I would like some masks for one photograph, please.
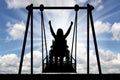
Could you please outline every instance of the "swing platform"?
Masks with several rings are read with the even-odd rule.
[[[57,73],[55,72],[60,73],[71,73],[69,72],[75,73],[76,72],[75,67],[74,69],[75,64],[69,64],[63,63],[63,65],[61,67],[60,64],[56,65],[57,64],[51,64],[53,65],[47,64],[49,65],[44,64],[45,66],[44,70],[43,68],[43,73]]]

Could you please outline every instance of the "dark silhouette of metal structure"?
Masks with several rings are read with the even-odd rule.
[[[87,10],[87,74],[89,74],[89,27],[91,22],[91,27],[92,31],[94,44],[95,48],[97,61],[99,74],[102,74],[100,62],[98,50],[96,36],[94,28],[94,24],[93,20],[92,11],[94,8],[94,7],[88,4],[87,7],[80,7],[77,5],[76,5],[73,7],[45,7],[42,5],[39,6],[41,7],[34,7],[33,4],[30,5],[25,8],[28,10],[28,14],[26,26],[26,30],[25,31],[23,44],[21,57],[20,61],[19,70],[18,74],[21,74],[23,61],[25,49],[27,37],[27,36],[29,25],[30,20],[31,22],[30,26],[31,24],[31,74],[33,74],[33,10],[38,9],[41,11],[41,31],[42,47],[42,71],[45,72],[60,72],[58,71],[52,71],[55,68],[57,67],[52,67],[52,69],[50,66],[54,66],[50,64],[49,55],[47,50],[46,35],[45,31],[44,22],[43,11],[47,9],[47,10],[56,9],[74,9],[75,11],[75,20],[74,25],[73,38],[72,43],[71,54],[69,58],[70,58],[68,62],[70,63],[68,65],[67,63],[67,68],[66,66],[62,72],[76,72],[76,58],[77,54],[76,56],[77,51],[76,53],[77,49],[77,18],[78,12],[80,9],[85,10]],[[72,55],[73,49],[73,45],[75,45],[75,58],[73,58],[73,53]],[[46,50],[46,54],[45,58],[43,54]],[[71,68],[67,71],[63,71],[68,68],[68,67]],[[45,51],[44,51],[44,44],[45,44]],[[74,63],[72,62],[74,59]],[[49,71],[50,69],[51,69],[51,71]],[[49,68],[46,67],[48,67],[49,65]],[[59,69],[61,69],[60,67]]]

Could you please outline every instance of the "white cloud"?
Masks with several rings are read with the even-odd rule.
[[[109,22],[95,21],[94,25],[96,34],[99,35],[105,33],[111,33],[112,35],[112,40],[114,40],[119,41],[120,39],[120,23],[118,22],[119,23],[115,22],[115,23],[111,25]],[[91,32],[91,26],[90,28],[90,34]]]
[[[102,3],[102,0],[91,0],[90,3],[92,5],[95,7]]]
[[[12,24],[9,22],[6,24],[7,28],[8,35],[6,39],[8,40],[12,40],[23,39],[25,28],[25,24],[22,22],[14,24]]]
[[[115,40],[119,41],[120,39],[120,23],[114,23],[112,26],[111,30],[113,37],[112,39]]]
[[[102,5],[102,0],[91,0],[90,3],[92,5],[96,8],[97,11],[99,11],[103,9],[104,7],[104,5]]]
[[[84,3],[88,0],[77,0],[81,3]]]
[[[6,54],[8,55],[1,56],[0,59],[0,73],[16,73],[18,69],[19,61],[18,56],[15,54]]]
[[[118,57],[116,56],[118,55],[116,55],[112,52],[110,50],[104,51],[105,50],[100,50],[100,53],[102,60],[106,61],[110,61]]]
[[[106,70],[102,72],[107,73],[120,73],[120,67],[119,69],[120,63],[119,59],[120,57],[120,53],[115,53],[109,50],[105,51],[106,50],[101,50],[100,53],[101,63],[101,67],[102,65],[103,70]],[[117,71],[116,72],[116,70],[117,70]]]
[[[20,57],[19,57],[15,54],[5,54],[7,55],[0,56],[0,73],[9,74],[13,74],[11,73],[17,74],[18,72],[19,67]],[[34,73],[40,73],[41,71],[41,56],[42,58],[40,51],[35,51],[33,52],[34,58],[33,56],[34,65],[33,63],[34,67]],[[30,53],[26,53],[28,54],[25,54],[23,64],[22,73],[30,73]]]
[[[89,0],[73,0],[78,4],[79,2],[80,5],[83,4]]]
[[[99,49],[99,55],[101,64],[101,68],[103,73],[120,73],[120,67],[119,69],[120,63],[120,53],[115,53],[109,50],[107,50]],[[80,73],[86,73],[87,71],[87,60],[86,56],[87,58],[86,48],[84,44],[78,44],[79,46],[78,45],[79,48],[77,56],[77,72]],[[90,50],[90,73],[98,73],[98,69],[96,55],[94,50]]]
[[[106,50],[100,49],[99,52],[100,61],[102,73],[106,74],[107,73],[120,73],[120,67],[119,69],[120,63],[119,59],[120,61],[119,57],[120,59],[120,54],[119,53],[115,53],[109,50]],[[90,50],[90,73],[98,73],[98,69],[96,56],[95,52],[92,50]],[[84,69],[86,68],[81,67]],[[85,64],[84,67],[86,66]]]
[[[14,8],[19,8],[23,6],[25,6],[29,4],[28,1],[24,0],[6,0],[6,1],[8,8],[11,8],[9,9]]]
[[[100,48],[99,53],[101,64],[102,72],[105,73],[120,73],[120,67],[119,69],[120,63],[120,55],[119,53],[115,53],[109,50],[105,50],[107,51],[101,49]],[[0,73],[8,74],[9,72],[9,74],[14,73],[14,74],[16,73],[17,74],[18,73],[18,69],[20,58],[21,57],[19,57],[15,54],[5,54],[7,55],[0,56]],[[80,49],[78,50],[83,52],[79,52],[77,55],[77,72],[80,73],[86,73],[87,66],[86,63],[86,48],[82,43],[79,47]],[[35,51],[33,52],[34,56],[33,58],[34,64],[33,62],[34,66],[34,73],[41,73],[42,68],[41,61],[42,55],[40,51]],[[90,73],[98,73],[98,69],[96,61],[96,56],[93,50],[90,50]],[[30,71],[30,53],[26,53],[28,54],[25,54],[24,59],[22,73],[28,73],[29,75]]]
[[[99,7],[98,5],[97,11],[99,11],[103,9],[104,7],[105,6],[101,5]]]
[[[33,65],[34,69],[33,67],[34,73],[41,73],[41,71],[42,67],[41,69],[42,63],[41,64],[42,60],[42,55],[40,51],[34,51],[33,54]],[[23,64],[22,73],[30,73],[30,65],[31,53],[27,53],[24,58]]]
[[[120,68],[119,67],[120,66],[120,61],[119,60],[120,60],[120,54],[119,53],[115,53],[109,50],[103,50],[101,49],[99,51],[100,62],[101,62],[101,69],[103,73],[107,74],[106,73],[120,73]],[[96,55],[93,50],[90,50],[90,73],[98,73],[97,59],[96,59]],[[78,73],[86,73],[86,70],[87,70],[87,64],[86,64],[86,60],[85,59],[87,58],[85,56],[84,57],[82,56],[78,58],[81,58],[84,61],[78,63],[78,66],[77,67],[78,67]],[[84,59],[81,58],[81,57],[83,57]],[[80,55],[82,55],[80,54]]]
[[[77,57],[77,72],[80,73],[86,73],[87,65],[86,66],[87,60],[87,58],[85,57],[87,57],[85,44],[81,43],[78,44]]]
[[[28,0],[30,1],[26,0],[6,0],[6,1],[8,8],[11,8],[9,9],[13,8],[17,9],[15,8],[24,8],[28,5],[32,4],[31,3],[36,6],[40,6],[38,5],[43,4],[46,6],[67,6],[65,5],[69,6],[73,6],[75,3],[75,1],[73,0],[68,0],[70,1],[66,0]],[[85,0],[79,0],[83,2]]]
[[[94,25],[96,34],[101,34],[107,32],[109,32],[110,28],[110,23],[108,22],[96,21],[95,21]],[[91,29],[90,28],[90,30],[91,30]]]

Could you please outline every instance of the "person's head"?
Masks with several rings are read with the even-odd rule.
[[[60,27],[57,31],[57,36],[63,36],[63,31]]]

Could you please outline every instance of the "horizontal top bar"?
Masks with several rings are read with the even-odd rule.
[[[68,6],[64,7],[63,6],[59,7],[61,6],[57,7],[55,6],[45,7],[47,6],[43,7],[45,6],[41,4],[39,7],[34,7],[33,4],[30,5],[25,8],[29,10],[34,9],[40,9],[42,11],[45,9],[75,9],[77,11],[80,9],[88,9],[93,10],[95,8],[91,5],[87,4],[87,7],[78,7],[80,6],[76,4],[74,7],[66,7]]]
[[[44,9],[75,9],[75,7],[44,7]],[[79,7],[79,9],[87,9],[87,7]],[[40,9],[40,7],[33,7],[33,9]]]

